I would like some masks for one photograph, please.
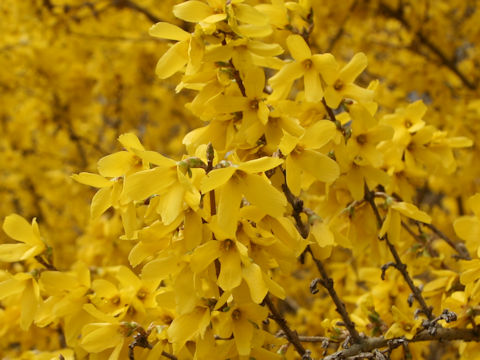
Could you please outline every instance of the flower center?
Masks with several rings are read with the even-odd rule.
[[[344,87],[344,83],[341,81],[343,80],[337,79],[334,84],[333,86],[336,91],[340,91]]]
[[[235,309],[235,311],[234,309],[231,316],[233,320],[239,320],[241,316],[241,313],[239,309]]]
[[[361,134],[356,137],[357,144],[358,142],[360,145],[364,145],[367,141],[367,136],[365,134]]]
[[[312,63],[311,59],[308,59],[304,60],[302,64],[305,69],[308,70],[312,68],[313,64],[313,61]]]

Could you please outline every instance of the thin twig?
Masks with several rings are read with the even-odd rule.
[[[342,302],[334,288],[334,281],[328,275],[321,261],[315,257],[309,245],[307,250],[310,254],[322,278],[317,280],[317,279],[312,282],[311,288],[312,294],[316,289],[316,284],[319,283],[326,289],[336,306],[336,310],[340,315],[351,337],[355,343],[361,342],[361,338],[355,327],[355,325],[351,319],[347,310],[344,303]]]
[[[451,247],[458,252],[460,258],[467,260],[471,260],[471,257],[468,250],[464,245],[463,243],[455,242],[452,240],[436,227],[432,224],[422,223],[422,225],[428,228],[435,233],[438,237],[442,239]]]
[[[394,245],[390,242],[388,238],[388,234],[385,234],[382,239],[386,242],[388,248],[394,259],[395,264],[394,266],[402,275],[407,284],[412,292],[414,297],[420,305],[423,313],[427,316],[428,320],[433,320],[432,308],[427,305],[423,297],[419,288],[415,286],[411,277],[408,272],[406,264],[403,263]],[[365,182],[365,194],[364,198],[370,205],[375,215],[379,229],[382,225],[383,221],[381,217],[377,206],[375,202],[375,193],[370,190]]]
[[[303,357],[306,353],[306,350],[301,343],[297,333],[290,329],[284,317],[280,313],[273,303],[268,294],[264,299],[264,303],[265,303],[269,309],[271,314],[271,318],[275,321],[282,330],[285,336],[288,340],[295,348],[298,354],[299,354]]]

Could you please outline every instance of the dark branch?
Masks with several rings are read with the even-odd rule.
[[[394,266],[402,275],[407,284],[412,292],[414,297],[421,306],[421,311],[427,316],[428,320],[433,320],[432,308],[427,305],[425,300],[421,294],[420,289],[416,286],[415,286],[411,277],[408,272],[406,264],[403,263],[395,247],[389,240],[387,234],[385,234],[382,240],[386,242],[388,248],[394,259]],[[383,221],[380,215],[379,211],[375,202],[375,193],[369,190],[367,184],[365,184],[365,194],[364,198],[370,205],[374,213],[377,220],[377,224],[379,228],[382,226]]]
[[[269,296],[268,294],[263,301],[269,309],[271,314],[271,318],[275,321],[282,330],[284,335],[288,340],[295,348],[298,354],[299,354],[303,357],[307,352],[301,343],[297,333],[290,329],[286,321],[275,306]]]
[[[474,341],[478,342],[480,338],[476,331],[471,329],[445,328],[439,328],[434,335],[430,334],[428,330],[424,330],[415,335],[411,340],[406,340],[402,338],[390,339],[386,339],[382,337],[378,337],[365,339],[359,344],[353,344],[350,348],[339,351],[324,358],[323,360],[333,360],[344,359],[355,356],[363,352],[370,352],[376,349],[388,347],[397,347],[406,342],[407,343],[429,341],[452,341],[459,340],[467,342]]]

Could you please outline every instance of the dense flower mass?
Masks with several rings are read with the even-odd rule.
[[[106,35],[107,41],[151,42],[142,52],[127,48],[140,75],[130,73],[132,65],[117,55],[120,49],[105,47],[106,64],[94,58],[90,66],[100,75],[118,64],[114,89],[110,78],[89,82],[80,74],[90,67],[62,68],[56,75],[61,86],[26,105],[32,114],[32,129],[22,129],[13,108],[0,117],[8,139],[0,140],[6,170],[0,173],[10,200],[17,181],[32,194],[38,217],[30,220],[21,192],[2,222],[6,240],[0,244],[0,336],[1,359],[131,360],[176,359],[387,359],[478,358],[480,322],[480,201],[476,142],[480,109],[476,85],[464,75],[475,65],[475,37],[467,38],[451,60],[427,35],[432,31],[415,22],[418,12],[443,24],[449,5],[405,4],[401,1],[339,2],[228,0],[189,0],[150,7],[166,16],[159,18],[148,7],[129,0],[88,2],[45,0],[38,11],[63,35],[79,33],[83,21],[93,15],[93,24],[102,23],[102,13],[113,10],[137,13],[153,23],[143,38]],[[419,57],[429,50],[449,73],[446,80],[426,79],[435,85],[410,89],[396,61],[414,74],[418,59],[399,54],[389,69],[383,52],[371,52],[359,34],[372,32],[363,23],[385,28],[368,40],[417,49]],[[480,35],[480,10],[474,5],[464,8],[466,33]],[[60,62],[76,51],[92,58],[95,45],[70,48],[67,40],[58,48]],[[77,166],[55,170],[62,156],[80,159]],[[437,104],[448,79],[450,108]],[[468,104],[464,119],[452,103],[464,97]],[[354,30],[346,43],[340,42],[351,16]],[[138,27],[135,17],[126,19],[117,26]],[[30,44],[10,29],[8,39]],[[24,92],[42,91],[33,79]],[[0,91],[10,76],[0,70]],[[27,57],[31,59],[46,52],[35,49]],[[117,138],[117,149],[102,147]],[[332,22],[343,23],[334,35]],[[51,151],[59,156],[44,164]],[[39,57],[38,63],[50,63],[52,59]],[[53,106],[35,109],[43,101]],[[385,32],[396,34],[392,39],[382,37]],[[36,71],[57,79],[40,67]],[[116,23],[105,24],[113,33]],[[372,19],[358,19],[374,12]],[[349,49],[335,53],[335,46]],[[15,76],[33,77],[20,71]],[[21,102],[26,94],[15,93]],[[82,91],[91,97],[82,101]],[[152,73],[162,80],[155,84]]]

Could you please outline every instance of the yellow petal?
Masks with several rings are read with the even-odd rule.
[[[244,82],[247,97],[250,98],[260,97],[263,93],[263,91],[265,84],[265,74],[263,69],[256,67],[252,67],[246,74]]]
[[[248,110],[249,100],[246,98],[238,96],[231,96],[219,95],[208,102],[208,106],[212,106],[216,114],[223,113],[231,113]]]
[[[355,54],[348,64],[344,66],[340,72],[340,78],[346,83],[350,83],[354,81],[357,77],[367,66],[368,61],[366,55],[362,52]]]
[[[240,21],[248,24],[257,25],[263,25],[267,24],[268,20],[263,14],[251,6],[246,4],[236,3],[235,6],[235,17]]]
[[[33,231],[32,227],[24,218],[17,214],[11,214],[6,217],[3,224],[3,229],[6,234],[10,237],[18,241],[25,242],[23,243],[34,244],[38,242]]]
[[[33,279],[31,279],[26,281],[25,288],[22,295],[21,306],[20,326],[24,330],[28,330],[34,318],[38,308],[40,295],[38,285]]]
[[[159,153],[154,151],[139,151],[138,153],[136,152],[137,156],[141,158],[145,161],[151,164],[166,168],[176,166],[176,162],[170,158],[166,157]]]
[[[294,59],[298,62],[302,62],[303,60],[311,58],[312,55],[309,47],[306,43],[304,39],[299,35],[295,34],[287,37],[286,42],[288,48],[290,53]]]
[[[232,176],[236,170],[236,168],[231,166],[224,168],[216,169],[210,172],[207,176],[202,179],[201,188],[200,188],[202,193],[206,193],[225,184]]]
[[[131,151],[136,150],[145,150],[143,146],[138,138],[134,133],[131,132],[122,134],[118,137],[118,141],[124,146],[124,148]]]
[[[338,164],[333,160],[327,156],[321,153],[315,151],[309,150],[304,150],[302,153],[295,157],[302,169],[307,172],[314,176],[317,180],[325,182],[330,183],[337,179],[340,172]]]
[[[111,198],[112,190],[111,188],[102,188],[96,192],[91,201],[90,214],[91,219],[95,219],[102,215],[112,204]]]
[[[269,157],[262,157],[257,159],[252,160],[242,163],[238,167],[238,169],[242,170],[248,173],[258,173],[266,171],[274,168],[278,166],[283,163],[283,160],[279,158]]]
[[[0,261],[7,262],[11,262],[22,261],[35,256],[43,252],[44,248],[37,246],[33,246],[29,244],[2,244],[0,247]]]
[[[334,236],[330,229],[326,223],[322,221],[318,221],[311,227],[311,232],[319,246],[322,247],[330,246],[335,244],[334,237]]]
[[[191,0],[178,4],[173,7],[173,14],[178,18],[185,21],[190,22],[199,22],[211,15],[212,15],[213,11],[208,5],[201,1]]]
[[[321,84],[319,74],[311,68],[310,70],[306,71],[304,75],[304,85],[305,99],[309,102],[316,102],[320,101],[323,97],[323,88]]]
[[[467,241],[476,242],[476,243],[480,241],[480,223],[479,219],[475,216],[464,216],[455,220],[453,224],[455,232],[460,238]]]
[[[347,182],[347,186],[354,200],[361,200],[364,196],[365,183],[363,174],[360,167],[355,166],[350,169],[346,175]]]
[[[149,33],[152,36],[161,38],[165,39],[181,41],[186,40],[190,38],[190,34],[177,26],[166,22],[160,22],[155,24],[150,28]]]
[[[268,292],[268,289],[263,279],[262,270],[258,265],[254,263],[249,264],[244,266],[242,270],[242,274],[250,290],[250,294],[253,302],[259,305],[263,300]]]
[[[253,325],[246,319],[242,318],[233,322],[233,332],[238,353],[242,356],[249,356],[251,347],[251,343],[253,336]]]
[[[227,251],[223,251],[220,257],[220,261],[221,265],[220,272],[218,279],[218,284],[223,290],[228,291],[233,289],[240,285],[242,279],[242,275],[241,262],[240,257],[236,249],[231,249]]]
[[[163,223],[166,225],[170,224],[180,215],[183,210],[184,199],[185,189],[181,184],[177,183],[170,187],[168,191],[160,197],[159,204],[157,210],[160,214],[162,218]]]
[[[327,105],[333,109],[336,109],[339,105],[343,98],[342,93],[338,91],[336,91],[333,87],[329,86],[325,91],[324,95]]]
[[[292,156],[288,156],[286,160],[286,180],[288,187],[292,193],[296,196],[300,195],[301,188],[302,170],[295,158]]]
[[[158,60],[155,71],[156,75],[161,79],[165,79],[173,75],[177,72],[182,70],[188,62],[188,50],[189,46],[187,41],[182,41],[175,44]]]
[[[92,323],[84,326],[82,330],[82,335],[80,345],[84,349],[89,352],[96,353],[100,352],[106,349],[114,347],[118,345],[118,343],[123,343],[123,335],[119,331],[119,327],[117,324],[101,323]]]
[[[102,176],[107,177],[117,177],[122,176],[128,172],[132,167],[135,163],[135,157],[132,153],[125,151],[121,151],[106,156],[102,158],[98,161],[97,166],[98,171]]]
[[[185,242],[185,246],[188,251],[192,250],[199,246],[202,240],[202,218],[195,212],[190,210],[186,212],[185,217],[183,234]]]
[[[167,171],[163,168],[158,167],[152,169],[141,171],[126,177],[122,194],[122,199],[125,203],[134,200],[143,200],[150,196],[155,194],[158,195],[164,193],[167,189],[170,186],[177,180],[176,171]]]
[[[191,268],[195,273],[199,273],[208,267],[216,259],[221,255],[220,248],[221,242],[216,240],[212,240],[203,244],[196,248],[191,258],[190,264]]]
[[[247,175],[241,178],[240,185],[243,193],[249,202],[264,211],[268,214],[275,217],[280,217],[284,214],[286,206],[286,199],[282,192],[273,187],[266,178],[258,175],[247,174]]]
[[[20,281],[14,278],[12,278],[4,281],[0,282],[0,300],[19,293],[23,291],[26,285],[26,281]]]
[[[301,139],[301,143],[307,148],[312,149],[318,149],[322,147],[332,140],[336,133],[336,127],[333,122],[326,120],[316,121],[312,126],[310,126],[306,129],[305,133]]]
[[[135,204],[132,202],[126,206],[121,208],[121,215],[122,223],[124,228],[125,234],[126,239],[133,239],[135,230],[137,230],[137,220],[136,215]]]
[[[228,181],[222,188],[221,192],[219,193],[218,212],[218,222],[221,226],[222,232],[224,233],[222,237],[229,238],[233,238],[236,232],[239,218],[239,212],[241,204],[242,194],[238,187],[233,181]]]
[[[80,172],[82,173],[72,175],[71,178],[80,183],[91,186],[95,187],[100,188],[108,187],[113,185],[113,183],[109,180],[97,174],[90,173],[84,172]]]
[[[315,69],[319,72],[327,84],[331,85],[335,82],[339,75],[339,67],[333,55],[329,53],[324,54],[317,54],[312,56],[312,61],[315,65]]]
[[[390,226],[392,216],[392,212],[391,208],[389,208],[386,216],[382,224],[381,228],[379,232],[379,237],[382,238],[388,230]]]
[[[174,274],[178,273],[180,271],[181,267],[179,260],[174,257],[167,257],[153,260],[149,262],[143,267],[142,272],[142,279],[149,280],[161,280],[165,279]]]
[[[293,81],[302,76],[304,72],[304,69],[301,64],[296,62],[291,62],[293,63],[288,63],[282,67],[280,71],[278,72],[272,77],[268,81],[273,88],[273,92],[270,98],[273,100],[278,100],[287,97],[290,91]]]
[[[414,205],[409,203],[403,202],[396,202],[391,205],[391,207],[405,216],[424,223],[431,223],[431,217],[426,213],[420,210]]]
[[[169,327],[167,332],[169,339],[181,349],[187,341],[194,338],[195,336],[203,334],[210,321],[210,314],[207,308],[196,307],[191,313],[184,314],[178,317],[176,317]]]

